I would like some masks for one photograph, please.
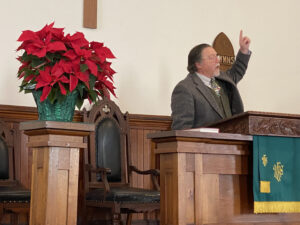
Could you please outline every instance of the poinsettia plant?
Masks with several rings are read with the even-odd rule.
[[[55,28],[53,23],[44,27],[39,31],[35,32],[30,30],[23,31],[18,40],[22,42],[17,51],[24,50],[23,54],[17,58],[22,64],[18,71],[18,78],[23,79],[20,87],[20,91],[31,92],[34,90],[42,90],[42,94],[40,98],[41,102],[48,98],[52,104],[56,101],[63,101],[66,95],[77,90],[79,94],[75,105],[80,109],[83,103],[84,99],[88,99],[90,103],[95,102],[100,98],[105,96],[109,98],[111,93],[115,96],[113,81],[113,76],[115,72],[111,67],[111,63],[106,60],[115,58],[111,50],[103,45],[103,43],[95,42],[90,42],[86,40],[83,33],[77,32],[72,35],[69,34],[65,35],[63,28]]]

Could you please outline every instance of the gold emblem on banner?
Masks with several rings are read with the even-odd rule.
[[[260,192],[263,193],[270,193],[270,181],[260,181]]]
[[[263,164],[265,168],[268,162],[268,159],[265,153],[262,158],[261,157],[262,161]]]
[[[283,176],[283,168],[284,166],[280,163],[282,162],[276,162],[278,163],[274,164],[273,168],[274,174],[275,179],[279,182],[281,181],[281,177]]]

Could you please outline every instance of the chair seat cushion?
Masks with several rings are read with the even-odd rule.
[[[155,190],[151,190],[135,188],[125,187],[121,187],[119,188],[111,188],[110,192],[106,193],[105,201],[122,202],[129,202],[148,203],[156,203],[160,202],[160,192]],[[88,194],[87,192],[86,200],[91,201],[103,201],[104,195],[104,189],[100,188],[98,189],[92,189]]]
[[[30,191],[20,186],[0,186],[0,202],[30,202]]]

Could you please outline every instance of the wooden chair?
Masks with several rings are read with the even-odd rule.
[[[11,224],[13,225],[18,224],[18,215],[21,213],[27,213],[28,216],[30,205],[29,207],[30,197],[30,191],[26,189],[15,180],[15,176],[14,174],[15,170],[14,163],[14,139],[13,130],[7,127],[4,122],[0,120],[0,224],[2,220],[5,213],[11,214]]]
[[[95,132],[92,132],[89,137],[89,158],[91,164],[86,166],[86,171],[90,172],[86,176],[88,187],[86,198],[86,205],[91,207],[106,208],[110,208],[112,220],[113,224],[120,224],[122,213],[127,214],[127,224],[131,224],[132,213],[146,213],[159,209],[160,205],[160,194],[157,179],[160,171],[156,170],[140,171],[130,163],[130,155],[128,114],[122,114],[118,106],[113,102],[107,99],[104,99],[96,104],[89,112],[84,111],[84,122],[95,123],[96,127]],[[144,175],[151,175],[154,186],[156,190],[149,190],[130,187],[129,183],[132,171]]]

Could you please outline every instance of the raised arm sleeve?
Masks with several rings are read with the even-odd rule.
[[[246,72],[247,68],[251,53],[249,54],[244,54],[239,51],[237,55],[236,60],[232,67],[225,73],[237,84],[243,77]]]

